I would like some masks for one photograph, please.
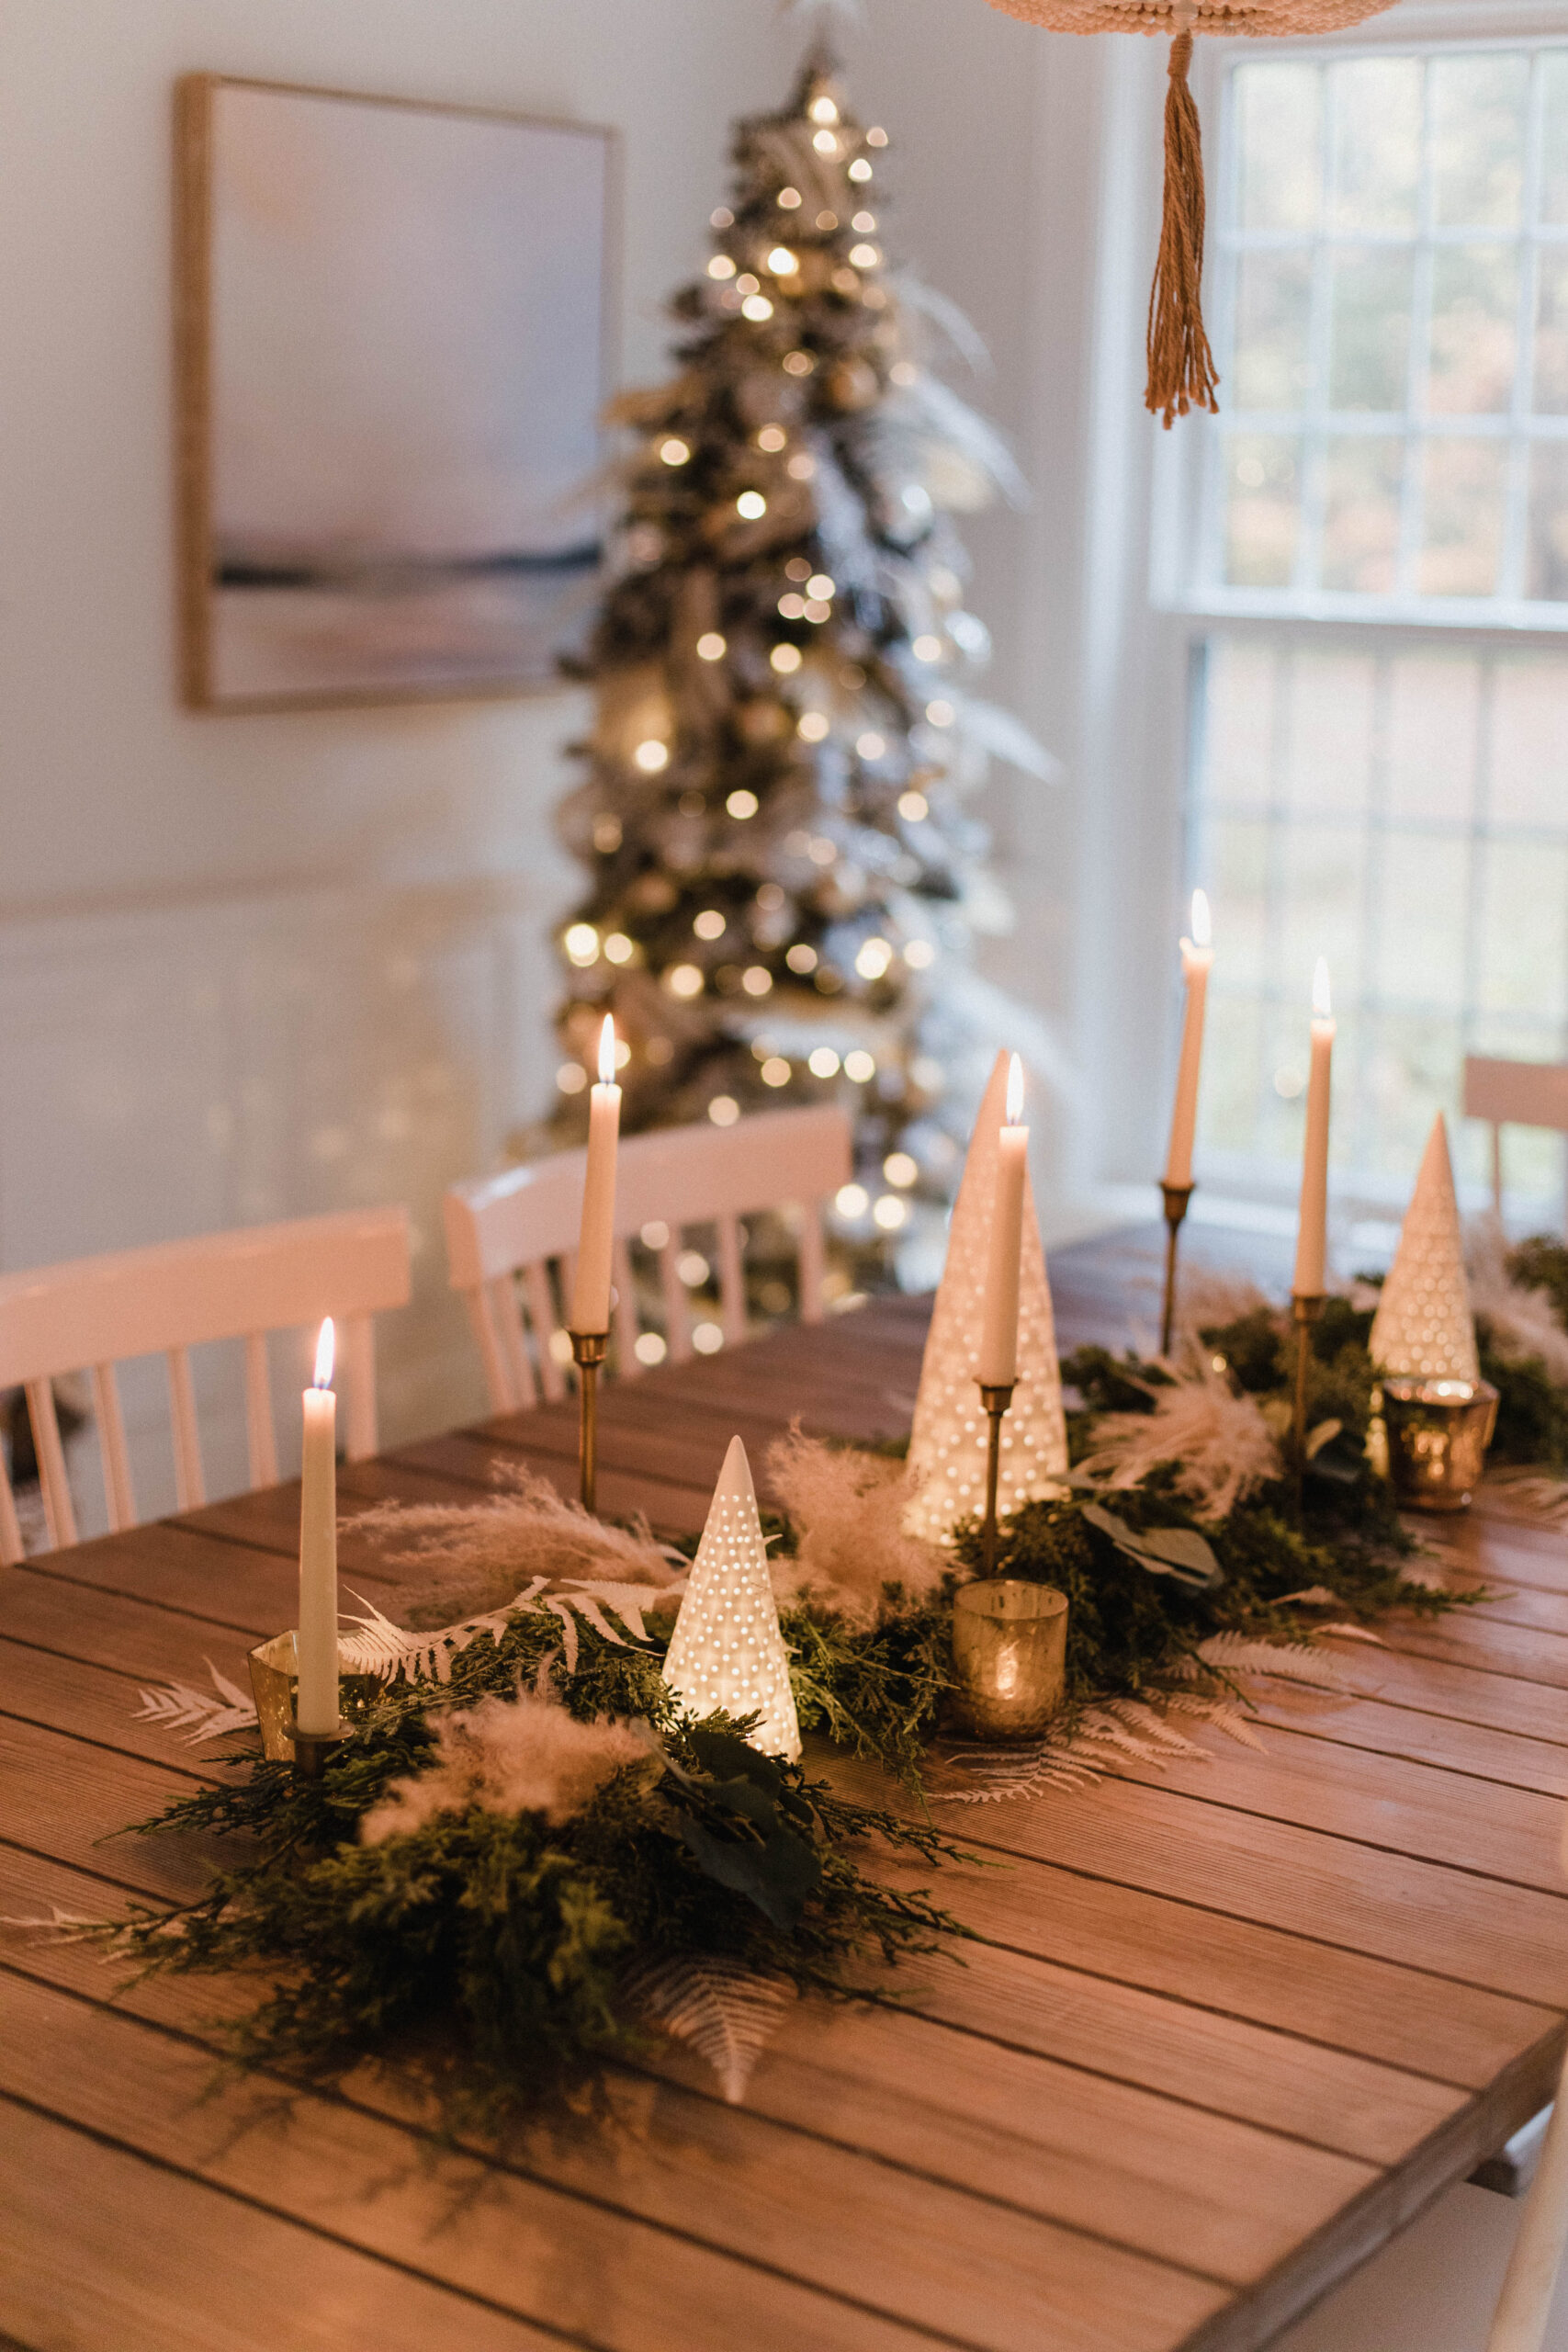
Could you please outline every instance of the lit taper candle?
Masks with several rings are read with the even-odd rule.
[[[338,1616],[335,1487],[335,1396],[332,1387],[335,1333],[330,1317],[321,1325],[312,1385],[304,1391],[296,1720],[300,1732],[324,1737],[337,1732],[339,1717],[337,1645]]]
[[[1311,1058],[1297,1252],[1292,1288],[1297,1296],[1322,1296],[1325,1285],[1327,1182],[1332,1055],[1337,1025],[1332,1016],[1328,970],[1325,959],[1319,958],[1314,974]]]
[[[570,1329],[581,1333],[604,1333],[609,1329],[614,1216],[621,1090],[615,1082],[616,1040],[613,1020],[606,1015],[602,1031],[599,1057],[599,1082],[592,1089],[590,1129]]]
[[[997,1173],[989,1245],[979,1364],[976,1376],[982,1386],[1007,1387],[1016,1382],[1021,1240],[1030,1130],[1021,1123],[1023,1104],[1023,1074],[1017,1054],[1010,1058],[1004,1125],[999,1128]]]
[[[1196,889],[1191,899],[1191,934],[1179,941],[1186,1000],[1179,1060],[1164,1184],[1176,1189],[1190,1187],[1206,1009],[1206,990],[1213,958],[1210,909],[1204,891]]]

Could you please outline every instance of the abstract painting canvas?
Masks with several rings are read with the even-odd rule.
[[[547,683],[586,617],[598,560],[597,418],[605,388],[613,138],[604,130],[200,75],[179,85],[181,428],[186,698],[201,708],[250,708],[513,692]]]

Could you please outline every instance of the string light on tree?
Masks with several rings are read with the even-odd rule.
[[[673,298],[682,368],[664,388],[624,394],[615,413],[626,433],[615,560],[581,668],[596,692],[596,718],[561,829],[591,878],[560,936],[571,979],[560,1019],[561,1072],[592,1067],[597,1023],[614,1010],[626,1044],[626,1128],[707,1120],[718,1102],[756,1112],[790,1096],[840,1098],[855,1117],[864,1257],[937,1219],[991,1055],[976,991],[960,984],[978,922],[995,921],[998,897],[969,806],[1001,729],[974,692],[987,633],[962,607],[966,560],[950,516],[1021,488],[995,435],[928,373],[925,320],[889,293],[887,223],[868,186],[887,134],[859,120],[832,56],[814,47],[785,105],[738,126],[734,196],[712,213],[713,251],[702,273]],[[558,1136],[581,1134],[589,1088],[558,1084]],[[1013,728],[1010,757],[1047,768]],[[903,1182],[880,1172],[897,1156]]]

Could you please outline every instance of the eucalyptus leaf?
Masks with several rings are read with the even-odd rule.
[[[749,1899],[780,1930],[787,1934],[798,1925],[807,1903],[820,1882],[821,1863],[814,1849],[787,1829],[776,1826],[761,1841],[736,1842],[719,1837],[688,1815],[680,1817],[677,1832],[706,1876]]]
[[[1135,1532],[1123,1521],[1097,1504],[1082,1504],[1081,1516],[1116,1544],[1120,1549],[1151,1575],[1168,1577],[1200,1589],[1223,1581],[1223,1570],[1210,1545],[1196,1531],[1172,1528]]]

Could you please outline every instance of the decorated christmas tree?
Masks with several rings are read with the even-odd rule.
[[[602,1014],[615,1012],[627,1130],[839,1097],[855,1112],[862,1182],[845,1207],[870,1239],[907,1226],[912,1196],[945,1201],[997,1044],[1030,1045],[1026,1018],[972,970],[974,934],[1005,927],[1009,910],[983,865],[987,839],[966,808],[995,752],[1042,775],[1050,764],[1018,724],[971,693],[989,639],[964,603],[965,559],[950,517],[1019,484],[1003,445],[926,366],[932,319],[946,307],[889,270],[881,227],[886,134],[854,119],[830,52],[815,47],[784,108],[738,126],[734,201],[713,213],[714,249],[704,277],[674,297],[680,372],[658,390],[624,395],[611,413],[631,439],[609,583],[582,667],[597,694],[592,740],[578,747],[587,774],[561,810],[562,836],[589,869],[589,889],[560,930],[571,981],[561,1013],[560,1134],[576,1132]]]

